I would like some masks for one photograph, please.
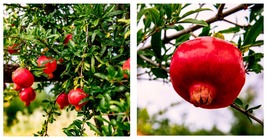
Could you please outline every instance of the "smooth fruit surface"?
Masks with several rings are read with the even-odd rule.
[[[64,109],[64,107],[69,105],[68,96],[68,94],[64,93],[62,93],[57,97],[56,102],[60,107],[60,109]]]
[[[73,89],[69,92],[68,96],[68,100],[71,105],[75,106],[76,111],[77,110],[81,110],[81,108],[88,102],[85,102],[81,104],[80,105],[80,101],[88,96],[89,95],[85,93],[82,89],[78,88],[77,89]]]
[[[124,63],[122,67],[123,72],[124,71],[127,71],[128,70],[129,72],[130,68],[130,58],[128,58]],[[125,72],[124,74],[124,77],[127,78],[128,78],[128,76]]]
[[[12,46],[8,46],[7,51],[10,53],[8,54],[13,54],[18,52],[18,48],[15,48],[19,45],[17,44],[13,44]]]
[[[22,90],[19,94],[19,96],[21,100],[21,101],[25,102],[25,106],[29,106],[32,101],[36,98],[36,94],[34,90],[30,87],[28,88],[26,88],[22,89]]]
[[[53,74],[52,74],[57,68],[57,64],[56,60],[50,57],[48,57],[44,55],[40,56],[37,60],[37,63],[39,67],[45,67],[43,71],[45,71],[43,72],[49,76],[49,78],[53,78]]]
[[[22,89],[18,84],[14,83],[14,90],[20,91]]]
[[[26,88],[31,87],[34,81],[34,77],[32,73],[27,69],[25,68],[20,68],[22,67],[18,68],[12,73],[12,81],[16,84],[22,88]]]
[[[67,45],[70,39],[71,41],[72,38],[72,34],[67,34],[63,42],[64,45]]]
[[[239,94],[245,82],[245,71],[241,52],[232,44],[226,41],[219,39],[211,37],[201,37],[191,40],[187,41],[183,43],[177,48],[172,57],[170,65],[170,76],[173,87],[178,94],[187,101],[191,103],[197,107],[200,107],[209,109],[220,108],[228,106],[234,101]]]

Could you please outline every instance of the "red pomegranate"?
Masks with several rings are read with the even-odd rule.
[[[34,90],[30,87],[28,88],[26,88],[22,89],[22,90],[19,94],[20,99],[24,102],[25,102],[25,106],[29,106],[32,101],[36,98],[36,94]]]
[[[129,72],[130,68],[130,58],[128,58],[124,63],[122,67],[122,68],[123,71],[127,71],[128,70]],[[128,78],[128,76],[125,72],[124,74],[124,78]]]
[[[10,53],[8,54],[13,54],[17,53],[19,49],[15,47],[19,46],[17,45],[19,44],[13,44],[12,46],[8,46],[7,51]]]
[[[12,81],[16,84],[22,88],[26,88],[31,87],[34,81],[34,77],[32,73],[27,69],[25,68],[20,68],[22,67],[18,68],[12,73]]]
[[[60,109],[64,109],[64,107],[69,105],[68,96],[68,94],[64,93],[62,93],[57,97],[56,102],[60,107]]]
[[[39,67],[45,67],[43,71],[44,71],[44,73],[48,75],[49,78],[53,78],[53,74],[52,74],[57,68],[57,64],[56,60],[50,57],[48,57],[44,55],[40,56],[37,60],[37,63]]]
[[[229,106],[236,98],[239,94],[245,82],[245,71],[243,63],[242,55],[238,48],[232,44],[226,41],[217,38],[209,37],[202,37],[187,41],[183,43],[177,48],[172,57],[170,65],[170,76],[172,84],[176,92],[183,98],[187,101],[198,107],[209,109],[220,108]]]
[[[14,90],[20,91],[22,89],[18,84],[14,83]]]
[[[80,105],[80,101],[88,96],[89,95],[85,93],[82,89],[78,88],[77,89],[73,89],[69,92],[68,96],[68,100],[70,104],[74,106],[77,111],[81,110],[81,108],[88,102],[85,102],[81,104]]]
[[[72,38],[72,34],[67,34],[63,42],[64,45],[67,45],[70,39],[71,41]]]

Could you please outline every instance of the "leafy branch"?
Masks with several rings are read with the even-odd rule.
[[[264,125],[263,121],[259,119],[252,114],[250,113],[252,113],[254,109],[258,109],[261,105],[258,105],[258,106],[246,109],[244,109],[239,106],[235,103],[232,103],[230,106],[240,112],[247,116],[249,118],[253,119],[254,120],[263,126],[264,126]]]
[[[220,6],[219,10],[218,8],[218,13],[213,17],[212,17],[205,21],[208,24],[210,24],[217,21],[224,19],[224,17],[226,17],[234,13],[244,9],[245,6],[248,6],[252,4],[241,4],[229,10],[224,12],[222,11],[224,6]],[[174,39],[181,37],[181,36],[197,30],[203,27],[204,26],[199,25],[195,25],[193,26],[192,26],[186,29],[180,31],[175,34],[168,36],[165,37],[162,41],[162,43],[167,43]],[[138,51],[144,50],[150,48],[151,48],[151,44],[148,45],[138,49]]]

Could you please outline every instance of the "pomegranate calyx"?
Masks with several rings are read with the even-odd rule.
[[[199,84],[195,84],[190,87],[190,101],[193,105],[197,107],[204,106],[211,104],[214,97],[214,94],[215,92],[213,87],[207,84],[202,84],[203,83]]]

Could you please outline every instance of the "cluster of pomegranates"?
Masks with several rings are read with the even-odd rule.
[[[31,87],[34,82],[34,77],[33,75],[28,69],[24,68],[19,68],[15,70],[12,75],[12,80],[14,83],[14,89],[18,91],[20,91],[19,96],[22,101],[25,102],[25,106],[29,106],[31,102],[35,99],[36,95],[35,91]]]
[[[88,93],[87,95],[82,89],[78,88],[74,89],[73,89],[67,94],[63,92],[64,93],[59,94],[56,100],[56,103],[59,105],[60,109],[64,109],[64,107],[68,106],[70,104],[74,106],[77,111],[81,110],[82,108],[88,101],[86,102],[80,103],[84,98],[88,97]]]
[[[36,98],[36,94],[33,88],[31,87],[34,82],[34,77],[32,73],[26,68],[22,68],[20,67],[12,73],[12,80],[14,83],[14,89],[20,92],[19,95],[20,99],[24,102],[26,106],[29,106],[32,101]],[[73,89],[68,93],[60,93],[56,99],[56,103],[59,105],[60,109],[63,109],[70,104],[74,106],[77,111],[81,109],[88,101],[81,103],[81,101],[85,98],[89,96],[88,94],[84,92],[81,88],[75,88],[77,89]],[[37,64],[39,67],[43,67],[43,72],[47,75],[49,79],[54,78],[53,73],[57,68],[57,63],[55,59],[51,57],[48,57],[44,55],[41,55],[37,60]],[[125,61],[122,67],[122,68],[125,73],[124,73],[124,77],[128,79],[128,75],[125,72],[131,70],[130,69],[130,57],[129,59]],[[67,45],[70,39],[72,39],[72,34],[68,34],[64,40],[64,45]]]

